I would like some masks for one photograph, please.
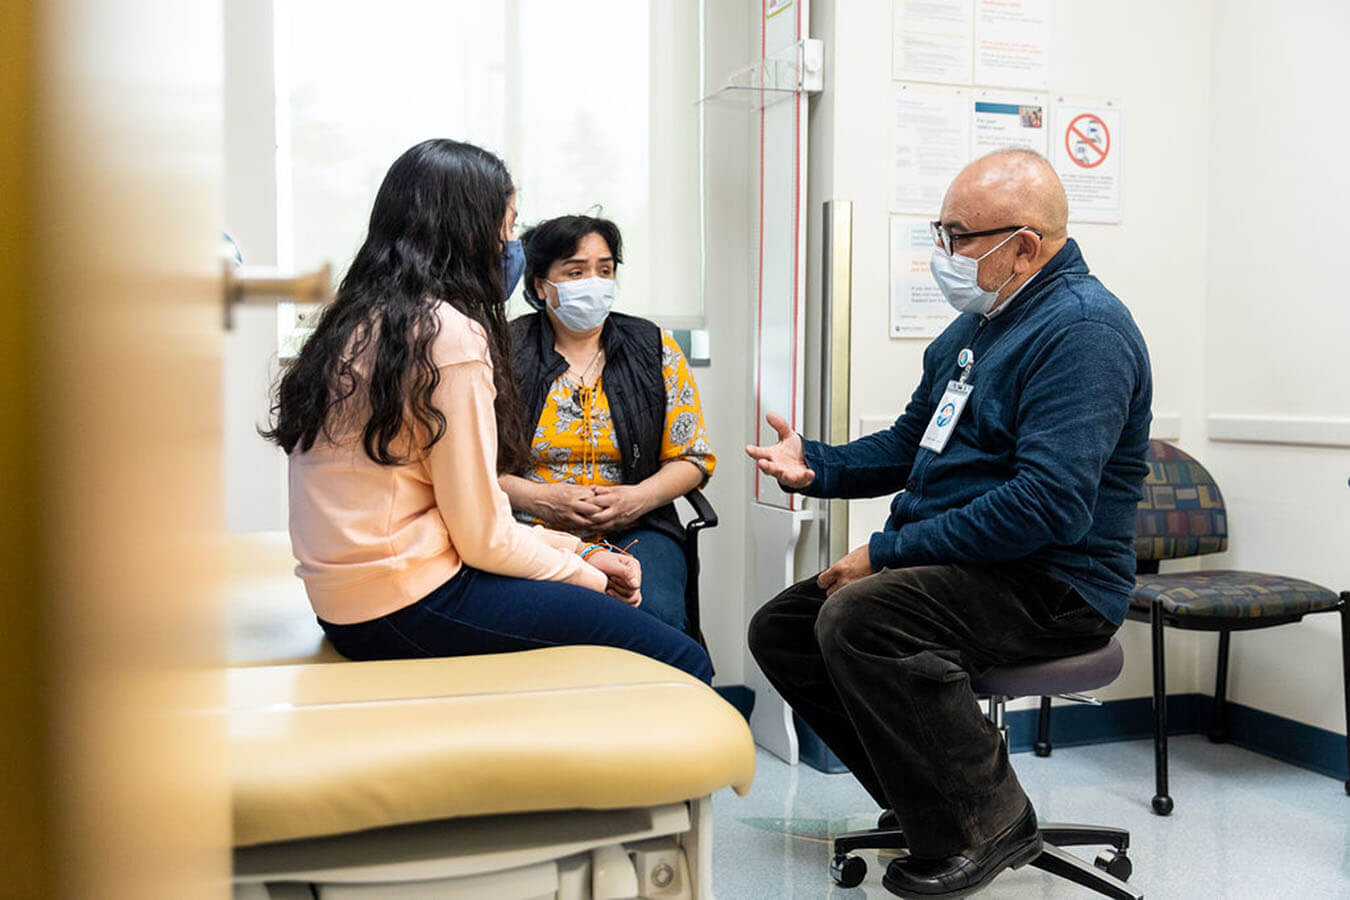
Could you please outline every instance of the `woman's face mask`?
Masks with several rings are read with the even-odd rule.
[[[525,267],[526,261],[521,241],[517,240],[505,241],[501,259],[502,274],[504,289],[504,299],[509,298],[522,277]]]
[[[612,278],[590,277],[559,282],[546,282],[555,288],[559,302],[554,311],[560,323],[569,330],[578,333],[587,332],[599,327],[603,324],[614,304],[616,295],[616,281]]]

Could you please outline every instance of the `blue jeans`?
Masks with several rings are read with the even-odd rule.
[[[561,645],[599,645],[628,649],[676,667],[708,683],[711,679],[711,664],[705,651],[685,634],[607,595],[565,583],[526,580],[487,573],[465,566],[450,580],[416,603],[371,621],[341,625],[319,621],[330,641],[343,656],[353,660],[368,660],[489,654]]]
[[[636,540],[628,552],[639,560],[642,571],[642,603],[639,608],[678,630],[684,631],[686,627],[685,598],[687,571],[683,545],[664,533],[656,530],[640,528],[607,537],[611,543],[622,548]]]

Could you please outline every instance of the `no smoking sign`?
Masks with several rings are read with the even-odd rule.
[[[1065,147],[1070,160],[1079,167],[1089,169],[1099,166],[1107,159],[1111,144],[1110,133],[1104,121],[1093,113],[1083,113],[1072,119],[1065,131]]]
[[[1123,151],[1123,115],[1118,105],[1112,101],[1092,102],[1061,101],[1053,109],[1054,135],[1062,136],[1060,140],[1050,142],[1054,167],[1062,182],[1068,201],[1071,222],[1118,223],[1122,221],[1122,201],[1121,182]]]

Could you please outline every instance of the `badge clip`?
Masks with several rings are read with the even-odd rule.
[[[962,384],[967,383],[973,368],[975,359],[973,350],[968,347],[963,349],[959,352],[957,361],[962,370],[959,381]]]

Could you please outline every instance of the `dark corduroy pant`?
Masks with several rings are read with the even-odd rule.
[[[814,577],[792,586],[762,607],[751,620],[749,648],[770,682],[831,748],[882,807],[895,809],[914,856],[940,858],[981,846],[1021,816],[1028,802],[1012,769],[998,729],[984,717],[971,687],[971,676],[996,665],[1073,655],[1102,647],[1117,628],[1087,604],[1074,588],[1024,564],[940,565],[885,570],[846,586],[827,599]]]

